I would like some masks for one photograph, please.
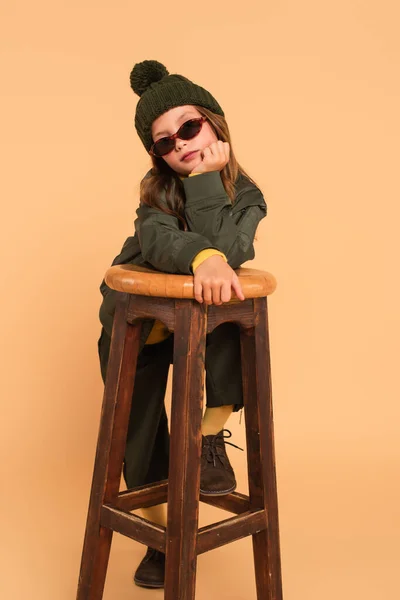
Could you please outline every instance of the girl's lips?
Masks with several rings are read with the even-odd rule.
[[[184,161],[191,160],[198,151],[193,151],[183,158],[181,159]]]

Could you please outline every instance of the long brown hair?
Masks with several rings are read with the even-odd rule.
[[[187,224],[184,215],[185,194],[183,184],[178,174],[161,158],[150,155],[151,160],[153,165],[149,176],[142,180],[140,186],[140,194],[141,202],[150,206],[158,208],[164,212],[175,215],[181,223],[183,229],[187,230]],[[193,105],[201,115],[207,118],[218,139],[230,144],[230,156],[229,161],[221,171],[221,179],[227,194],[233,205],[235,198],[235,183],[239,175],[242,174],[258,187],[255,182],[238,163],[233,150],[229,129],[226,119],[201,106]],[[167,206],[158,200],[165,190]]]

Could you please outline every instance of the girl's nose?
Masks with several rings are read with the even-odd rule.
[[[183,139],[176,138],[175,141],[175,148],[178,149],[182,148],[186,144],[185,140],[181,140]]]

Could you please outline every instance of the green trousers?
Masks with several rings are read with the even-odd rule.
[[[169,369],[173,359],[173,344],[174,336],[172,333],[167,339],[159,343],[144,346],[138,356],[123,468],[124,479],[128,489],[168,478],[169,456],[169,436],[168,421],[164,402]],[[234,323],[223,323],[206,336],[205,364],[206,374],[206,407],[215,407],[223,405],[234,405],[234,413],[243,407],[239,326]],[[102,378],[105,384],[111,338],[103,328],[98,343],[98,348]]]

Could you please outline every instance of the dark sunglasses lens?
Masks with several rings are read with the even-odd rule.
[[[174,141],[172,140],[165,139],[161,139],[154,144],[154,146],[153,150],[156,155],[161,157],[162,156],[170,152],[174,147]]]
[[[192,138],[193,137],[198,134],[202,126],[201,122],[197,120],[190,120],[183,124],[180,130],[180,135],[181,139],[187,140]]]

